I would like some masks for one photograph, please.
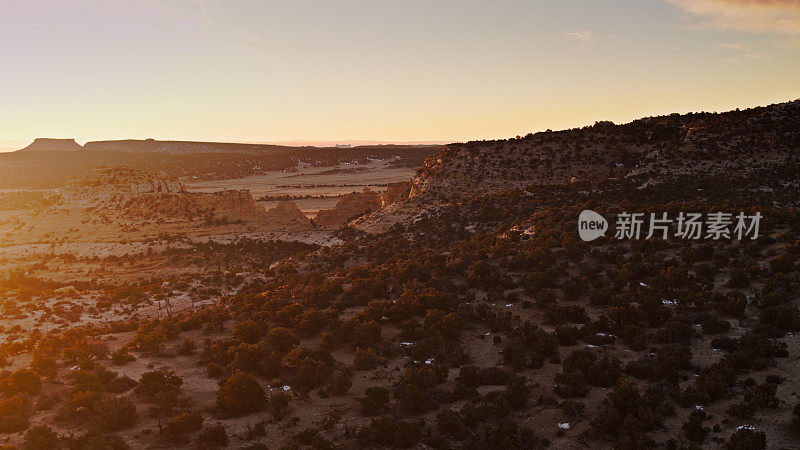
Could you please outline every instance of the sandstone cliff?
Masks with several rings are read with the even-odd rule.
[[[215,217],[222,217],[242,219],[260,219],[266,217],[266,211],[264,207],[257,204],[248,190],[227,190],[211,193],[184,193],[183,200],[199,210],[211,212]]]
[[[340,227],[350,220],[367,213],[381,208],[382,204],[382,199],[380,194],[365,188],[362,193],[353,193],[343,196],[336,204],[334,208],[327,210],[320,210],[317,215],[316,220],[317,224],[324,228],[333,229]]]
[[[395,202],[409,197],[411,186],[411,182],[405,181],[403,182],[389,183],[386,188],[386,190],[382,196],[382,205],[386,206]]]
[[[290,226],[302,228],[312,228],[313,226],[311,221],[300,209],[293,201],[282,201],[272,208],[266,211],[266,219],[272,223],[285,224],[286,226]]]

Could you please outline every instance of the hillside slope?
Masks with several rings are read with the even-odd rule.
[[[427,160],[414,179],[413,195],[428,194],[445,198],[537,184],[561,184],[608,179],[628,179],[642,185],[663,183],[676,178],[711,177],[722,175],[735,179],[756,179],[760,183],[766,181],[762,176],[769,175],[796,183],[800,178],[800,100],[768,106],[722,113],[695,113],[644,118],[619,126],[606,121],[578,129],[530,134],[521,138],[450,145]]]
[[[798,101],[722,113],[693,113],[644,118],[622,125],[605,122],[571,130],[541,132],[507,140],[481,141],[449,145],[428,159],[411,180],[412,186],[409,198],[354,221],[352,225],[365,232],[383,232],[393,225],[414,220],[444,205],[461,203],[472,197],[492,195],[514,189],[526,189],[533,186],[571,186],[577,190],[630,195],[660,193],[674,200],[700,199],[767,198],[776,205],[800,205],[800,105]]]

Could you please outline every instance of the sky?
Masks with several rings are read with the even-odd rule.
[[[75,138],[80,144],[92,140],[138,138],[249,142],[461,141],[510,137],[548,129],[564,129],[605,120],[621,123],[645,116],[692,111],[722,111],[800,98],[800,0],[560,0],[556,2],[525,0],[171,0],[167,1],[63,0],[0,0],[0,149],[18,149],[37,137]]]

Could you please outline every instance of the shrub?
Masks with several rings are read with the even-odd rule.
[[[797,402],[793,408],[792,413],[791,425],[796,433],[800,431],[800,396]]]
[[[29,411],[27,403],[21,396],[15,396],[8,399],[0,401],[0,433],[13,433],[22,431],[28,428],[29,424]]]
[[[180,414],[164,424],[162,428],[162,432],[166,438],[175,438],[182,435],[194,433],[202,427],[203,417],[200,413],[195,412]]]
[[[455,436],[463,432],[465,427],[458,413],[448,409],[439,412],[436,416],[437,429],[443,434],[447,436]]]
[[[498,367],[488,367],[462,366],[456,379],[457,382],[470,387],[477,387],[483,385],[505,385],[511,376],[511,373]]]
[[[365,414],[370,415],[377,415],[385,409],[389,402],[389,392],[386,388],[374,386],[366,388],[365,392],[365,396],[360,399],[361,407]]]
[[[137,395],[148,398],[153,398],[160,393],[171,392],[177,393],[183,381],[174,370],[161,369],[143,373],[140,378],[139,383],[134,391]]]
[[[620,379],[617,384],[603,401],[601,409],[591,424],[592,430],[604,438],[618,439],[621,433],[627,433],[629,437],[635,438],[643,431],[655,425],[644,421],[643,400],[637,388],[625,379]],[[625,424],[625,430],[622,429]]]
[[[338,395],[345,395],[352,385],[352,375],[348,372],[337,372],[329,377],[328,384],[325,390],[325,394]]]
[[[96,391],[72,391],[69,395],[64,404],[59,410],[56,416],[56,420],[74,423],[92,423],[93,418],[96,417],[97,405],[103,398],[103,393]]]
[[[112,363],[116,365],[124,365],[133,361],[136,359],[134,356],[129,353],[127,349],[121,348],[111,354]]]
[[[227,369],[219,364],[212,362],[206,366],[206,371],[209,377],[214,378],[220,378],[224,377],[229,373]]]
[[[701,410],[694,410],[689,416],[687,421],[683,423],[682,428],[686,435],[688,440],[701,444],[710,430],[708,427],[703,427],[702,422],[708,418],[707,414]]]
[[[727,414],[738,418],[748,418],[752,416],[756,411],[756,407],[750,402],[740,402],[738,403],[734,403],[729,406],[726,411]]]
[[[321,435],[319,431],[311,429],[305,429],[305,430],[295,435],[290,441],[289,446],[298,446],[295,448],[310,448],[324,450],[337,448],[332,442]],[[253,446],[247,447],[247,450],[265,450],[268,448],[263,444],[256,444]]]
[[[96,409],[96,414],[94,422],[102,429],[108,431],[114,431],[133,426],[137,420],[137,414],[135,406],[128,398],[122,397],[117,398],[111,398],[98,403]]]
[[[228,443],[228,438],[226,430],[224,426],[220,424],[217,425],[205,427],[198,436],[196,443],[198,448],[206,448],[227,447]]]
[[[58,447],[58,435],[47,426],[36,426],[27,431],[24,437],[22,448],[26,450],[50,450]]]
[[[56,376],[57,372],[57,364],[55,360],[40,353],[35,353],[33,356],[29,365],[30,369],[41,377],[52,378]]]
[[[363,426],[358,432],[359,441],[366,446],[373,446],[378,445],[392,447],[407,448],[416,445],[420,440],[422,433],[422,427],[420,423],[416,422],[406,422],[387,416],[383,416],[379,418],[374,419],[368,424]]]
[[[58,394],[46,394],[39,397],[36,402],[35,407],[36,411],[44,411],[49,410],[58,403],[61,399]]]
[[[431,389],[446,379],[447,375],[447,368],[440,365],[432,365],[427,365],[409,366],[404,369],[401,375],[401,383],[408,384],[412,384],[422,389]]]
[[[305,348],[295,348],[286,356],[286,366],[292,371],[292,384],[302,391],[307,391],[320,386],[326,381],[333,371],[332,365],[333,359],[329,352],[317,351]]]
[[[397,401],[398,408],[402,411],[416,414],[425,412],[431,407],[432,400],[427,392],[414,384],[407,384],[396,387],[394,396]]]
[[[772,272],[779,273],[789,273],[793,271],[794,267],[793,258],[786,254],[781,254],[776,257],[769,262]]]
[[[591,385],[599,387],[609,387],[614,385],[622,373],[620,360],[615,357],[611,357],[605,356],[590,367],[585,376]]]
[[[519,409],[525,407],[530,394],[530,388],[527,384],[527,380],[523,377],[515,375],[509,379],[505,393],[513,409]]]
[[[702,322],[702,332],[705,334],[719,334],[726,333],[730,331],[731,327],[730,323],[726,320],[718,318],[712,317]]]
[[[360,347],[357,347],[354,353],[354,368],[357,370],[369,370],[375,368],[377,365],[377,358],[372,348],[365,349]]]
[[[284,352],[288,351],[299,344],[299,339],[294,336],[289,330],[283,327],[278,327],[270,330],[266,335],[267,342],[276,348]]]
[[[280,369],[281,359],[282,355],[271,347],[265,343],[253,344],[243,343],[230,349],[229,352],[233,357],[233,361],[232,365],[234,370],[254,373],[266,378],[278,376]]]
[[[575,373],[568,372],[566,373],[559,373],[555,374],[554,379],[555,383],[554,392],[564,398],[578,398],[586,396],[590,390],[589,386],[586,382],[583,374],[579,372]]]
[[[223,382],[218,390],[216,399],[217,409],[231,415],[237,416],[262,411],[266,404],[265,392],[253,375],[245,372],[238,372]]]
[[[12,373],[4,380],[0,384],[0,390],[1,390],[8,395],[23,393],[31,395],[38,395],[41,391],[42,385],[40,377],[34,371],[27,369],[21,369]]]
[[[517,450],[543,448],[549,446],[549,441],[538,437],[532,430],[526,427],[522,427],[518,424],[510,420],[503,420],[495,425],[484,425],[465,445],[466,448],[497,448]]]
[[[726,447],[730,450],[761,450],[766,448],[766,437],[765,433],[756,431],[748,428],[742,428],[733,433],[729,439]]]
[[[185,356],[190,355],[194,353],[197,347],[196,343],[190,339],[185,339],[178,348],[178,354]]]
[[[92,449],[115,450],[126,450],[130,448],[120,436],[112,435],[104,435],[100,434],[96,431],[90,431],[76,438],[70,438],[67,442],[67,447],[71,449]]]
[[[233,335],[240,340],[251,344],[259,341],[266,333],[266,327],[264,324],[251,320],[246,321],[235,324],[233,328]]]
[[[290,395],[284,392],[278,392],[273,394],[268,398],[267,403],[267,409],[272,416],[276,418],[282,418],[285,414],[288,409],[289,404],[291,399]]]
[[[562,411],[566,416],[571,418],[575,418],[579,417],[583,415],[585,411],[585,403],[574,400],[564,400],[560,405]]]
[[[748,273],[746,269],[740,268],[733,268],[730,273],[730,277],[729,281],[728,286],[736,288],[737,287],[744,287],[748,286],[750,282]]]

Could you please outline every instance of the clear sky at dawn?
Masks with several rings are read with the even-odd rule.
[[[377,140],[382,141],[458,141],[506,137],[547,129],[562,129],[602,120],[627,121],[641,116],[700,110],[726,110],[800,98],[800,0],[565,0],[549,2],[528,0],[354,0],[152,1],[0,1],[0,149],[20,148],[35,137],[74,137],[80,142],[104,139],[145,138],[252,142]]]

